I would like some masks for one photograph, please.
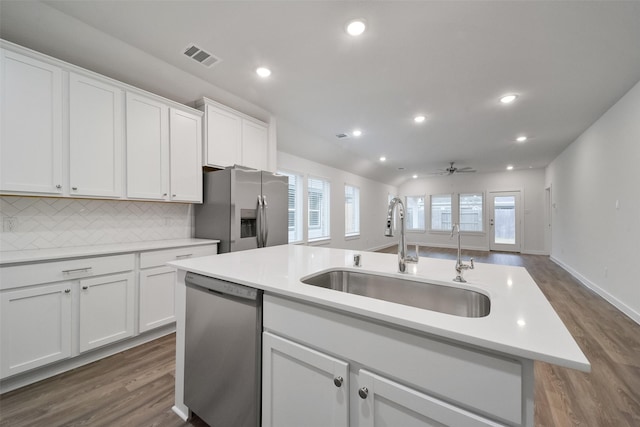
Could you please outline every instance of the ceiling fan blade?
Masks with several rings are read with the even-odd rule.
[[[463,170],[461,169],[456,172],[458,173],[474,173],[477,171],[475,170]]]
[[[463,171],[472,170],[472,168],[470,167],[465,167],[461,168],[457,168],[458,173],[459,172]]]

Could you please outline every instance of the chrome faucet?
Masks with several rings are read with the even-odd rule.
[[[470,264],[464,264],[461,260],[461,241],[459,224],[453,224],[451,235],[451,239],[457,231],[457,258],[455,268],[457,275],[453,280],[457,282],[463,283],[467,282],[462,276],[464,270],[470,269],[474,269],[474,263],[473,258],[470,258]]]
[[[394,197],[389,204],[386,223],[385,236],[389,237],[393,237],[394,214],[397,206],[399,206],[400,230],[400,239],[398,245],[398,268],[400,273],[406,273],[406,263],[418,263],[418,257],[416,252],[416,257],[407,256],[407,246],[405,236],[405,212],[404,205],[401,199],[397,197]]]

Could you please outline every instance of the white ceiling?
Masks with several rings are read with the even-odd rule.
[[[458,167],[470,166],[481,172],[503,171],[509,163],[517,168],[544,167],[640,79],[640,1],[277,1],[128,1],[46,1],[50,6],[159,59],[167,66],[144,78],[153,82],[175,67],[223,89],[269,111],[313,137],[301,138],[283,126],[278,142],[280,150],[396,185],[414,174],[425,175],[456,161]],[[181,53],[192,42],[223,59],[211,69],[200,66]],[[360,38],[351,38],[343,29],[350,18],[365,18],[369,28]],[[9,26],[9,39],[37,29],[38,21]],[[274,72],[268,80],[259,80],[254,71],[258,65],[266,65]],[[497,100],[504,93],[519,93],[518,101],[507,107]],[[362,137],[338,140],[335,134],[361,129]],[[427,114],[427,121],[418,126],[411,120],[416,113]],[[523,133],[531,138],[522,145],[514,140]],[[14,10],[3,0],[4,14]],[[382,154],[389,159],[382,165],[377,160]],[[75,55],[90,55],[86,50]]]

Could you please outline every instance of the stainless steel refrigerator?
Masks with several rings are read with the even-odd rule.
[[[223,253],[284,244],[288,244],[288,177],[274,174],[269,172],[237,167],[231,167],[226,169],[204,173],[203,184],[203,203],[195,206],[195,238],[220,239],[219,252]]]

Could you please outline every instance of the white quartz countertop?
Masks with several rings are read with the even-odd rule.
[[[417,265],[408,264],[409,274],[397,273],[397,255],[391,254],[291,245],[278,246],[170,262],[169,264],[180,269],[261,289],[268,293],[296,299],[414,330],[518,357],[546,362],[587,372],[591,369],[589,362],[561,320],[525,268],[521,267],[476,263],[474,269],[463,273],[469,283],[461,284],[451,281],[455,275],[454,261],[422,257]],[[487,295],[492,302],[489,316],[478,318],[460,317],[318,287],[301,283],[300,278],[329,269],[354,269],[359,271],[404,277],[473,290]],[[362,253],[362,267],[353,267],[353,256],[357,253]]]
[[[37,262],[73,258],[125,253],[164,249],[191,246],[198,246],[219,243],[219,240],[198,239],[190,238],[188,239],[176,239],[112,244],[80,246],[62,248],[44,249],[20,251],[6,251],[0,252],[0,265],[5,265],[19,263]]]

